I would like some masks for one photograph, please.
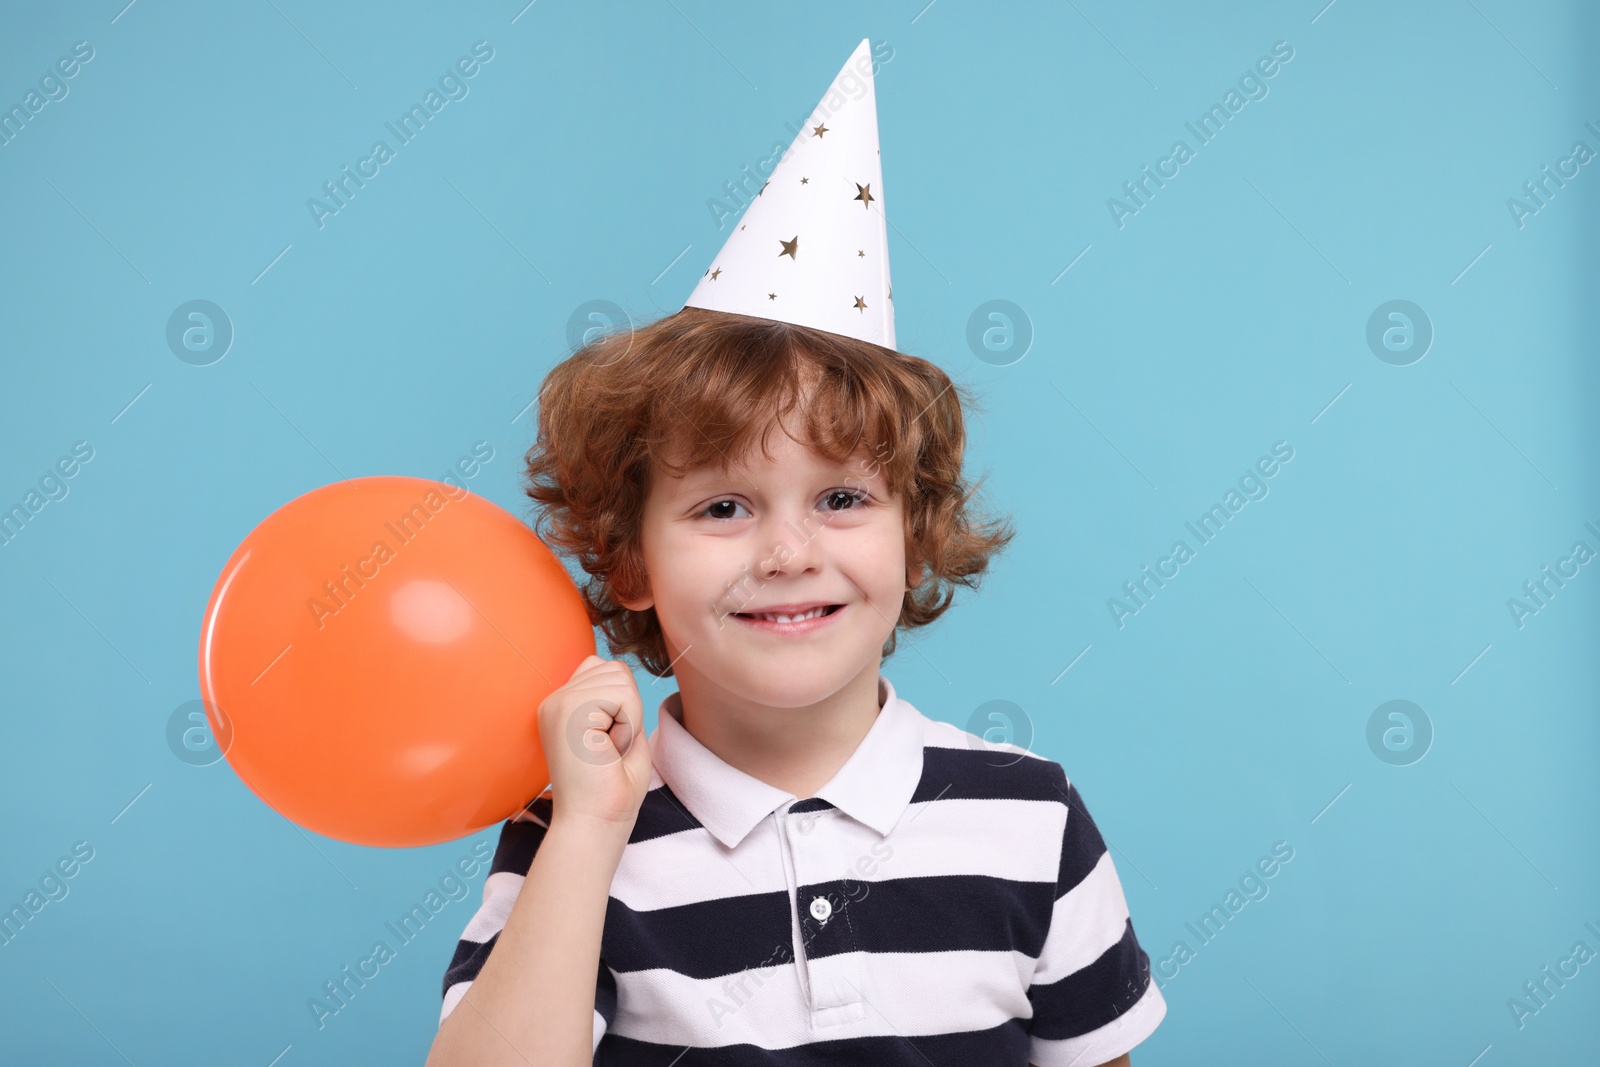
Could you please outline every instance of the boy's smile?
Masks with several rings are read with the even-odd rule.
[[[890,495],[881,464],[864,454],[840,465],[802,445],[775,423],[768,433],[769,460],[758,448],[724,474],[715,464],[677,477],[656,468],[641,520],[640,542],[650,586],[646,596],[622,603],[631,610],[655,609],[681,691],[685,726],[724,760],[757,776],[758,750],[789,752],[785,766],[812,763],[812,773],[792,783],[820,788],[831,774],[825,764],[836,754],[838,769],[876,717],[882,647],[894,630],[912,575],[907,570],[904,502]]]
[[[732,613],[731,617],[740,620],[750,627],[766,632],[785,634],[809,634],[824,624],[824,620],[832,618],[844,607],[839,604],[826,605],[813,604],[809,605],[783,605]]]

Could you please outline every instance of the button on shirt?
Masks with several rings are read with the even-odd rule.
[[[852,1063],[911,1066],[1080,1067],[1112,1060],[1150,1035],[1166,1012],[1137,939],[1111,856],[1078,793],[1058,763],[923,716],[880,675],[878,716],[855,752],[816,796],[800,799],[724,763],[681,726],[677,693],[664,699],[650,744],[653,778],[610,889],[597,978],[593,1030],[596,1064],[723,1064]],[[441,1023],[463,996],[492,950],[552,815],[548,791],[503,826],[480,908],[468,923],[444,977]]]

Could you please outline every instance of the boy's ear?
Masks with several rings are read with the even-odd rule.
[[[627,609],[634,611],[643,611],[653,606],[653,598],[647,595],[641,598],[625,600],[620,598],[616,601]]]
[[[913,589],[920,585],[926,575],[926,568],[924,562],[919,559],[908,563],[908,590]]]
[[[649,594],[648,587],[641,597],[629,599],[617,595],[615,583],[613,582],[609,591],[612,600],[628,610],[637,611],[643,611],[653,606],[653,598]],[[607,577],[601,574],[602,578]]]

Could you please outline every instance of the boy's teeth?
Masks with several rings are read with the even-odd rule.
[[[823,607],[818,607],[798,615],[784,615],[768,613],[757,613],[755,617],[770,621],[775,621],[781,623],[787,623],[817,617],[823,614],[827,610]]]

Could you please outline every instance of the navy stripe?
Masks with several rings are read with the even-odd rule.
[[[525,876],[530,868],[533,857],[547,831],[545,826],[529,821],[519,822],[508,820],[502,825],[496,850],[491,860],[490,874],[508,871]],[[528,807],[530,813],[547,822],[551,819],[551,800],[546,796],[533,801]]]
[[[650,840],[689,830],[700,828],[702,824],[690,813],[687,807],[672,791],[669,786],[664,784],[648,790],[642,803],[629,838],[629,844]]]
[[[818,1041],[787,1049],[770,1050],[746,1043],[686,1052],[682,1045],[664,1045],[622,1037],[609,1031],[601,1039],[593,1061],[595,1067],[814,1067],[836,1067],[840,1064],[865,1064],[880,1067],[1023,1067],[1028,1063],[1030,1040],[1024,1020],[1011,1020],[989,1030],[940,1035],[886,1036]]]
[[[1064,773],[1058,764],[1035,756],[1004,754],[1009,763],[999,764],[995,762],[999,753],[978,749],[925,746],[922,776],[911,799],[912,804],[940,799],[1018,800],[1061,801],[1061,792],[1055,784],[1064,780]]]
[[[1077,791],[1070,783],[1065,783],[1065,800],[1068,810],[1060,857],[1056,894],[1057,900],[1081,883],[1095,867],[1107,850],[1106,844]]]
[[[596,991],[595,1008],[602,1016],[608,1029],[614,1025],[617,1014],[618,998],[618,989],[615,978],[603,957],[599,963]]]
[[[792,960],[792,925],[788,891],[783,889],[772,892],[715,899],[638,912],[614,897],[608,899],[603,938],[608,964],[619,974],[664,967],[691,978],[706,979],[737,973],[751,967],[767,967]]]
[[[1052,914],[1053,888],[1048,882],[1029,883],[976,874],[901,878],[875,883],[852,881],[802,885],[798,894],[799,914],[809,957],[816,958],[856,951],[883,953],[970,951],[1018,951],[1037,958],[1043,949]],[[833,906],[826,923],[809,914],[810,901],[820,895]]]
[[[959,951],[1018,951],[1037,958],[1043,950],[1052,915],[1053,885],[974,875],[903,878],[876,883],[835,881],[801,885],[797,894],[804,949],[811,958],[861,951],[884,953]],[[710,979],[789,961],[793,958],[791,916],[787,890],[707,900],[645,911],[634,910],[613,897],[608,900],[604,937],[609,965],[618,973],[665,968],[696,979]],[[823,923],[809,912],[812,899],[828,899],[832,911]]]
[[[1150,981],[1148,956],[1138,944],[1130,918],[1126,923],[1122,938],[1108,949],[1093,963],[1053,983],[1032,985],[1027,993],[1035,1014],[1032,1035],[1054,1040],[1077,1037],[1111,1023],[1143,996]]]
[[[442,985],[442,997],[455,984],[475,980],[487,959],[499,935],[495,935],[486,943],[478,943],[463,939],[459,940],[444,975]]]

